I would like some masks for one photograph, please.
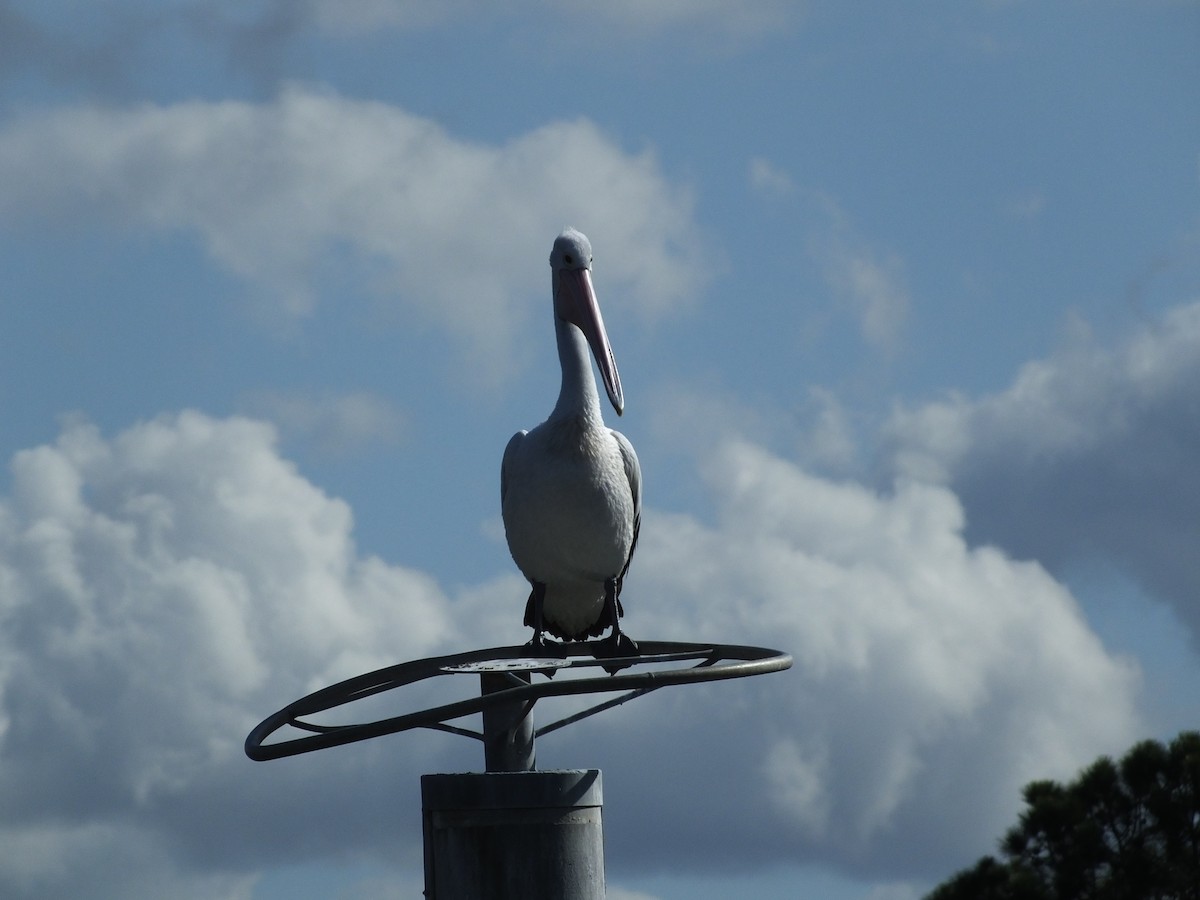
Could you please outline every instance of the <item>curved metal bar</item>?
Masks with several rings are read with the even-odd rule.
[[[518,681],[513,687],[403,715],[360,724],[326,725],[302,721],[306,718],[358,700],[444,674],[447,668],[491,661],[529,659],[531,648],[524,646],[499,647],[413,661],[370,672],[317,691],[288,705],[259,724],[246,738],[245,753],[255,761],[276,759],[417,728],[430,728],[474,735],[443,723],[501,704],[537,700],[544,697],[614,692],[631,692],[621,702],[658,688],[673,685],[752,676],[788,669],[793,657],[780,651],[748,646],[641,641],[639,655],[617,658],[593,658],[596,642],[557,645],[539,655],[571,660],[567,666],[546,667],[547,675],[571,669],[624,663],[629,667],[699,660],[696,666],[526,683]],[[263,742],[288,725],[309,734],[268,744]],[[617,703],[599,704],[596,713]]]

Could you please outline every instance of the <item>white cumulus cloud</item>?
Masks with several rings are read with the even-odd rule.
[[[607,794],[618,805],[644,790],[657,798],[650,807],[638,804],[636,836],[623,838],[615,824],[609,841],[652,866],[665,840],[697,866],[750,857],[835,860],[853,868],[868,860],[882,872],[935,874],[986,851],[1017,810],[1021,785],[1037,777],[1066,776],[1101,752],[1117,752],[1140,734],[1134,703],[1140,679],[1134,666],[1110,654],[1090,629],[1072,595],[1037,563],[1014,559],[993,546],[973,546],[965,539],[962,507],[949,489],[907,480],[881,495],[859,484],[821,479],[751,443],[732,441],[710,457],[705,474],[717,510],[713,522],[649,511],[626,589],[627,629],[633,636],[757,644],[793,653],[794,669],[741,684],[681,689],[642,700],[576,753],[605,762]],[[648,834],[668,835],[639,851]],[[634,827],[612,808],[607,819]]]
[[[362,391],[343,393],[329,391],[303,392],[262,389],[249,392],[243,397],[243,404],[255,416],[269,419],[278,425],[284,434],[311,441],[319,452],[329,455],[345,455],[373,443],[396,444],[405,434],[405,417],[390,401],[376,394]]]
[[[108,439],[86,422],[68,422],[57,441],[15,455],[10,496],[0,499],[0,856],[0,891],[6,896],[150,897],[167,880],[183,895],[245,897],[263,867],[295,865],[351,850],[420,871],[420,837],[415,818],[417,775],[478,765],[477,749],[458,738],[407,735],[280,762],[250,764],[240,743],[255,722],[302,694],[347,676],[406,659],[520,640],[524,585],[508,573],[449,598],[431,577],[356,552],[349,507],[308,482],[277,452],[274,429],[262,422],[185,412],[138,424]],[[1069,592],[1038,565],[966,541],[960,503],[947,488],[902,480],[890,494],[819,478],[749,442],[732,440],[705,456],[704,478],[715,509],[712,521],[649,509],[626,592],[627,628],[635,637],[759,644],[794,653],[794,669],[744,682],[666,690],[539,741],[539,765],[604,768],[608,852],[628,872],[642,868],[816,859],[903,876],[943,871],[983,851],[1016,810],[1019,786],[1031,778],[1068,774],[1100,752],[1117,752],[1138,736],[1135,670],[1111,656],[1089,630]],[[549,700],[537,708],[543,725],[555,713]]]
[[[347,676],[428,652],[454,633],[444,597],[430,578],[355,552],[350,509],[311,485],[277,454],[271,427],[245,419],[218,420],[188,411],[133,427],[108,440],[86,423],[68,424],[57,442],[18,453],[12,461],[12,496],[0,501],[0,839],[0,894],[7,896],[151,897],[158,874],[174,872],[172,895],[189,896],[184,870],[196,869],[195,896],[246,896],[247,875],[231,850],[216,850],[243,828],[256,829],[301,798],[317,807],[352,776],[333,760],[327,784],[299,791],[293,783],[269,803],[255,793],[272,783],[272,773],[254,772],[242,752],[242,741],[255,722],[300,694]],[[301,823],[293,809],[297,821],[260,832],[275,835]],[[196,868],[185,860],[215,856]]]
[[[353,277],[338,280],[339,304],[353,285],[387,299],[404,316],[443,327],[484,356],[482,365],[500,366],[531,305],[548,296],[550,243],[561,228],[571,223],[591,236],[604,277],[605,304],[621,305],[650,322],[696,297],[705,269],[689,192],[665,180],[651,152],[628,153],[586,119],[551,123],[496,146],[456,139],[435,123],[392,106],[291,86],[270,103],[191,102],[120,109],[74,107],[26,116],[0,130],[0,221],[16,226],[37,217],[90,218],[160,231],[195,234],[219,266],[259,286],[280,315],[301,318],[321,302],[320,277],[331,267],[349,265]]]

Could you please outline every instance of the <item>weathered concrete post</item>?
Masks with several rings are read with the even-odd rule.
[[[486,773],[423,775],[421,781],[425,868],[425,895],[428,900],[601,900],[605,897],[602,820],[602,782],[600,770],[534,771],[535,757],[532,702],[491,706],[482,712]],[[513,686],[513,677],[528,682],[529,673],[481,673],[481,689],[485,695]]]
[[[421,778],[425,856],[425,896],[430,900],[601,900],[605,895],[602,821],[602,772],[594,770],[426,775]]]

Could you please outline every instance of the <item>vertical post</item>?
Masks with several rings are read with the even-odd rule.
[[[532,713],[533,701],[496,704],[483,710],[483,723],[485,772],[529,772],[535,769],[534,723]],[[531,675],[527,672],[481,672],[481,692],[485,695],[512,687],[518,682],[530,683]]]
[[[602,782],[600,770],[569,770],[565,771],[425,775],[421,778],[425,856],[425,898],[434,900],[605,900],[602,819]]]

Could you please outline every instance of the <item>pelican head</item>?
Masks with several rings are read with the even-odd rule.
[[[609,399],[619,416],[623,411],[623,393],[619,375],[591,280],[592,250],[590,242],[586,236],[573,228],[567,228],[555,240],[550,258],[555,314],[558,318],[579,328],[589,344],[598,367]]]

